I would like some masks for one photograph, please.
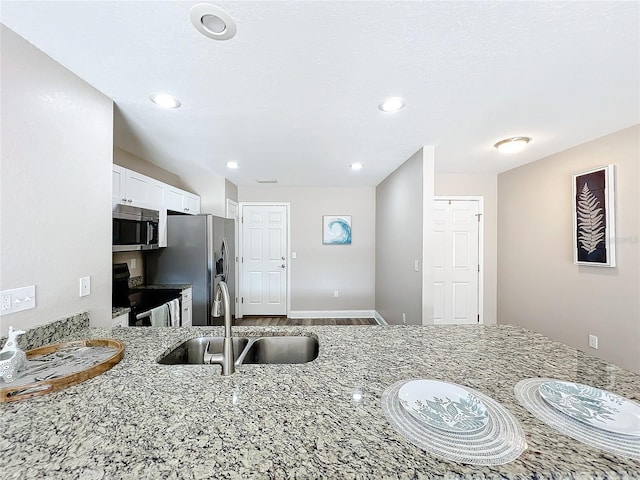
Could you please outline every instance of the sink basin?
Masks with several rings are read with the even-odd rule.
[[[319,348],[317,338],[302,336],[275,336],[273,337],[261,337],[250,343],[240,358],[240,364],[293,364],[306,363],[317,359]]]
[[[302,336],[275,336],[273,337],[233,337],[234,361],[235,366],[243,364],[295,364],[311,362],[317,358],[319,350],[317,338]],[[196,364],[204,364],[204,353],[209,342],[209,354],[222,353],[224,337],[200,337],[186,340],[160,359],[157,362],[165,365]]]
[[[224,337],[200,337],[187,340],[159,360],[158,363],[167,365],[188,364],[204,364],[203,359],[207,343],[209,343],[209,353],[222,353]],[[248,338],[238,337],[233,337],[234,357],[234,363],[238,365],[238,359],[249,342]]]

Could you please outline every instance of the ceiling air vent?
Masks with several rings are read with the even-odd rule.
[[[257,183],[264,184],[274,184],[278,183],[278,180],[276,179],[273,179],[269,180],[256,180]]]

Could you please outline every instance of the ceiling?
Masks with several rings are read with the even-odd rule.
[[[256,180],[277,179],[281,186],[374,186],[424,145],[435,145],[436,171],[455,173],[498,173],[640,122],[640,2],[523,2],[309,1],[211,1],[236,19],[237,36],[227,41],[212,40],[199,33],[189,21],[189,10],[199,2],[89,1],[2,2],[0,21],[115,101],[114,144],[178,175],[203,169],[224,176],[239,185],[256,185]],[[523,135],[533,137],[527,151],[511,156],[500,154],[492,145],[503,138]],[[156,91],[174,94],[182,103],[181,109],[163,110],[147,98]],[[396,113],[382,113],[377,106],[387,96],[403,96],[407,107]],[[353,173],[347,166],[362,161],[365,169]],[[224,164],[234,159],[241,167],[229,171]]]

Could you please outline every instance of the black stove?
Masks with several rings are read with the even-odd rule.
[[[154,308],[164,304],[172,300],[181,298],[181,289],[169,288],[145,287],[129,288],[129,283],[130,274],[127,263],[121,263],[119,264],[113,264],[113,280],[112,303],[112,307],[127,307],[131,309],[129,315],[129,326],[150,326],[150,318],[146,317],[140,320],[136,317],[142,313],[147,312]]]

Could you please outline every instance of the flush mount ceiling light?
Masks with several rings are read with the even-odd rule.
[[[226,166],[231,169],[237,169],[239,166],[237,162],[233,161],[230,161],[226,163]]]
[[[363,168],[363,164],[359,162],[354,162],[354,163],[350,165],[350,168],[355,171],[361,170]]]
[[[403,99],[399,97],[391,97],[382,101],[378,106],[379,109],[384,112],[394,112],[402,109],[406,105]]]
[[[235,36],[236,32],[236,25],[232,17],[225,10],[213,5],[204,3],[193,6],[190,11],[190,19],[195,28],[204,35],[210,38],[218,40],[227,40]]]
[[[522,151],[527,145],[531,139],[530,137],[513,137],[499,141],[493,146],[498,149],[499,152],[508,154],[515,153]]]
[[[154,103],[164,108],[177,108],[181,106],[181,102],[173,96],[167,94],[161,93],[155,93],[150,95],[150,100]]]

